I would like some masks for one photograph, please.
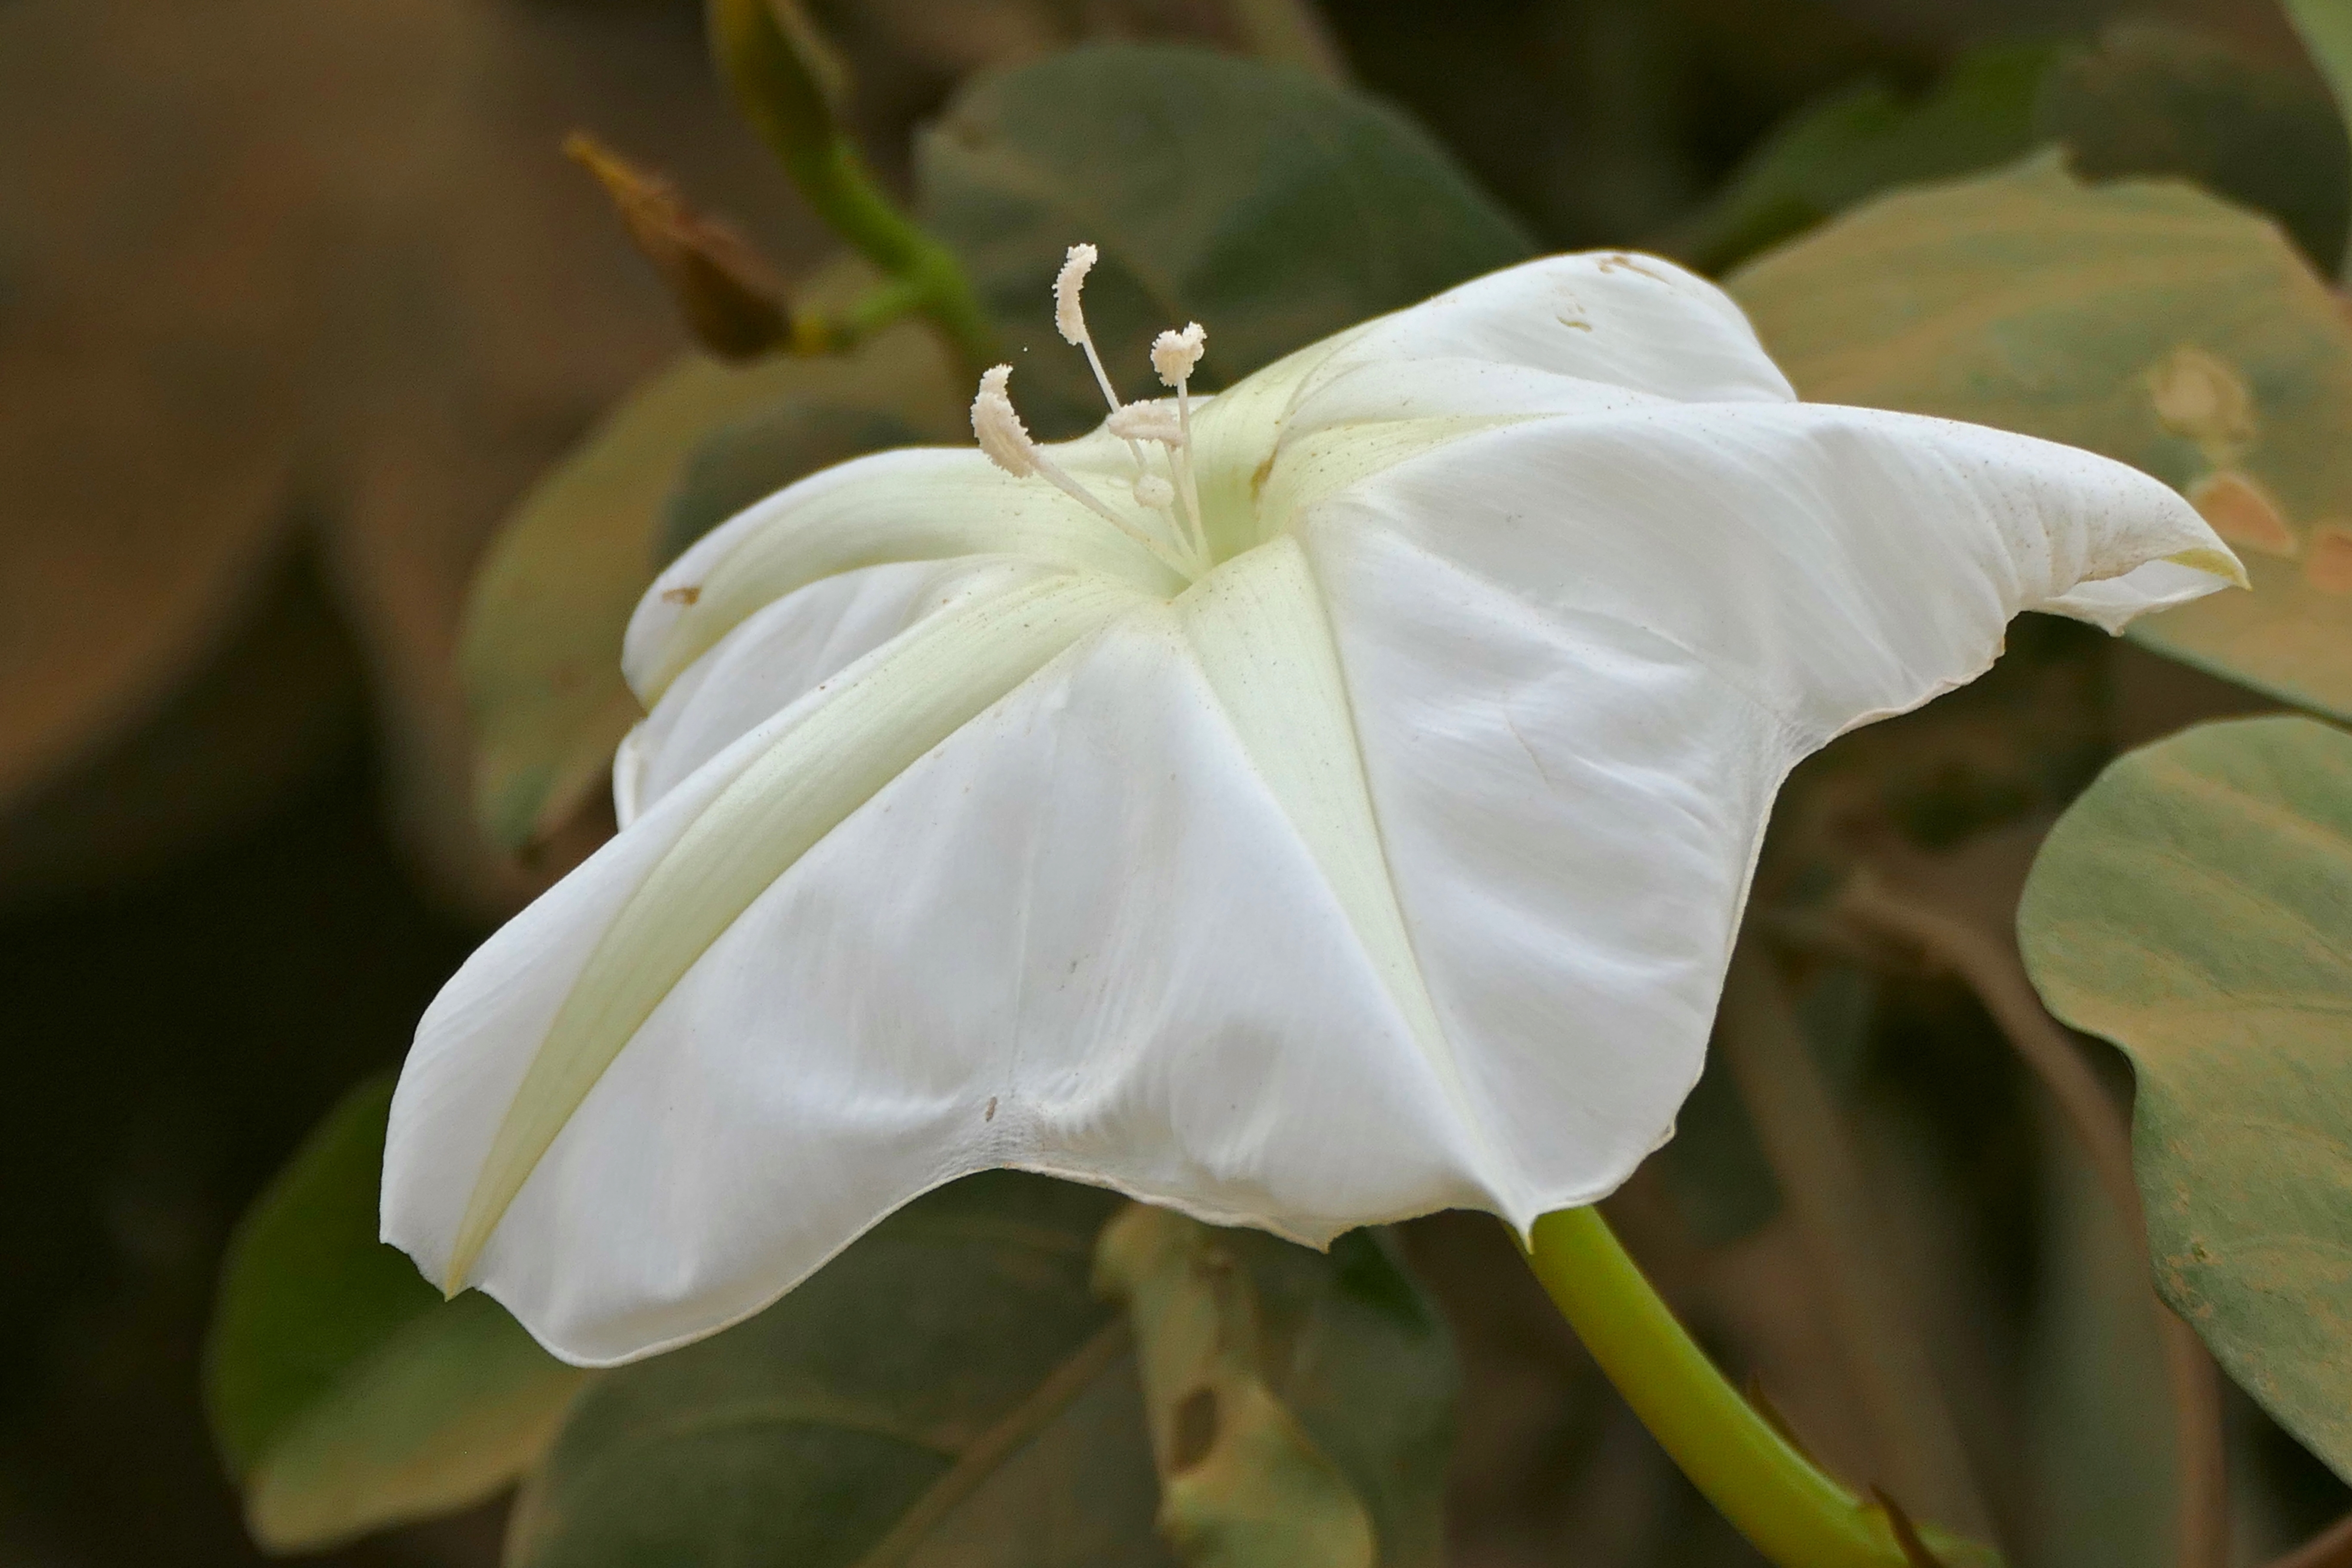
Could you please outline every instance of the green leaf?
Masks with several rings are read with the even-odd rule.
[[[1443,1560],[1442,1491],[1451,1435],[1453,1361],[1445,1331],[1370,1233],[1349,1233],[1324,1258],[1255,1232],[1217,1229],[1165,1210],[1135,1205],[1105,1231],[1097,1253],[1097,1282],[1130,1308],[1155,1461],[1162,1481],[1160,1528],[1187,1563],[1201,1568],[1433,1568]]]
[[[2306,719],[2282,716],[2200,726],[2132,753],[2112,765],[2052,831],[2031,876],[2020,912],[2020,936],[2037,986],[2055,1015],[2124,1048],[2138,1075],[2133,1142],[2159,1288],[2243,1387],[2343,1478],[2352,1474],[2352,735]]]
[[[1100,46],[1079,48],[977,79],[917,146],[925,221],[960,255],[1016,367],[1015,397],[1040,434],[1073,435],[1099,422],[1105,410],[1082,356],[1055,335],[1050,289],[1068,245],[1086,240],[1102,252],[1085,295],[1090,331],[1123,397],[1156,393],[1146,353],[1152,333],[1198,319],[1210,332],[1199,385],[1220,386],[1321,337],[1530,255],[1531,241],[1423,131],[1391,109],[1294,68],[1178,47]]]
[[[1097,1237],[1122,1201],[1094,1189],[1004,1171],[959,1181],[899,1211],[759,1316],[704,1342],[605,1374],[583,1394],[519,1507],[509,1540],[509,1568],[606,1568],[621,1564],[723,1561],[939,1568],[1169,1567],[1174,1561],[1155,1523],[1164,1518],[1128,1318],[1092,1288]],[[1444,1328],[1375,1240],[1357,1235],[1323,1256],[1251,1232],[1217,1232],[1220,1254],[1236,1259],[1255,1305],[1265,1384],[1357,1499],[1391,1568],[1435,1564],[1454,1370]]]
[[[1093,1239],[1119,1200],[1097,1190],[1007,1172],[959,1181],[898,1212],[765,1311],[719,1337],[605,1374],[583,1396],[520,1505],[509,1543],[509,1568],[601,1568],[619,1564],[726,1562],[806,1564],[969,1564],[973,1568],[1168,1563],[1152,1531],[1155,1492],[1125,1321],[1088,1288]]]
[[[2221,37],[2163,23],[2132,22],[2107,28],[2095,47],[2063,55],[2042,81],[2035,119],[2042,140],[2064,142],[2076,174],[2097,181],[2134,175],[2180,177],[2279,220],[2316,266],[2333,268],[2343,249],[2348,205],[2352,205],[2352,158],[2332,102],[2307,78],[2242,51]]]
[[[495,1302],[473,1294],[445,1304],[404,1255],[377,1241],[377,1199],[391,1079],[364,1083],[328,1117],[247,1215],[226,1258],[207,1349],[207,1398],[216,1438],[245,1494],[249,1526],[263,1546],[278,1551],[315,1550],[378,1528],[467,1507],[509,1485],[547,1443],[584,1374],[551,1358]]]
[[[2352,5],[2344,0],[2283,0],[2283,7],[2301,37],[2313,62],[2328,85],[2341,121],[2352,130]]]
[[[2059,51],[2046,44],[2002,44],[1978,48],[1962,58],[1932,92],[1909,104],[1874,80],[1834,93],[1793,116],[1743,162],[1718,195],[1675,232],[1666,247],[1703,270],[1717,271],[1799,232],[1887,187],[1968,174],[2013,160],[2035,146],[2034,106],[2041,85]]]
[[[618,405],[572,455],[543,477],[498,533],[471,587],[458,658],[476,736],[476,816],[496,843],[518,850],[552,833],[602,780],[618,740],[643,714],[621,677],[620,652],[627,620],[661,563],[740,506],[824,466],[877,446],[952,435],[963,399],[943,351],[925,326],[907,321],[841,358],[775,359],[735,369],[696,355],[679,359]],[[864,272],[838,267],[811,289],[816,298],[848,292]]]
[[[2098,180],[2127,175],[2178,176],[2279,219],[2318,266],[2332,266],[2342,249],[2352,183],[2345,134],[2330,101],[2301,75],[2244,52],[2217,35],[2164,23],[2127,22],[2109,27],[2091,47],[2006,43],[1972,50],[1924,98],[1906,103],[1883,83],[1869,80],[1829,95],[1792,117],[1742,163],[1721,191],[1664,239],[1664,247],[1706,271],[1726,268],[1869,197],[1897,187],[1990,171],[2044,144],[2064,144],[2076,173]]]
[[[2352,717],[2352,333],[2331,293],[2274,226],[2180,184],[2133,181],[2088,187],[2047,157],[1980,179],[1882,197],[1742,269],[1728,285],[1801,394],[1815,400],[1895,408],[1975,421],[2081,446],[2132,464],[2185,490],[2246,559],[2252,593],[2225,592],[2135,624],[2131,635],[2150,647],[2298,704]]]

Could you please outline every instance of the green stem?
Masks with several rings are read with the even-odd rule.
[[[1661,1300],[1596,1209],[1588,1207],[1547,1214],[1533,1227],[1530,1267],[1588,1349],[1649,1430],[1697,1488],[1753,1545],[1781,1568],[1915,1568],[1884,1509],[1856,1498],[1790,1442],[1731,1385]],[[1919,1534],[1939,1562],[1952,1568],[1997,1568],[2000,1558],[1987,1548],[1923,1525]]]
[[[793,317],[793,352],[811,354],[845,353],[904,317],[925,310],[929,297],[924,283],[915,279],[893,279],[879,284],[833,313],[799,312]]]
[[[881,190],[864,161],[845,137],[835,135],[817,147],[795,148],[771,141],[787,171],[810,205],[830,226],[897,284],[914,290],[916,310],[932,321],[974,376],[995,357],[994,338],[957,259],[948,248],[903,215]]]
[[[994,357],[994,337],[959,263],[948,248],[908,217],[886,194],[837,121],[833,101],[838,78],[794,0],[708,0],[708,21],[715,60],[743,112],[817,215],[890,280],[918,291],[916,310],[931,321],[973,375]]]

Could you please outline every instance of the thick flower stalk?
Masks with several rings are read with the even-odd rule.
[[[1663,260],[1613,254],[1554,257],[1493,275],[1303,351],[1212,397],[1191,393],[1201,329],[1165,333],[1153,356],[1172,397],[1122,405],[1092,437],[1047,447],[1023,430],[1005,372],[990,372],[973,412],[982,450],[900,450],[839,466],[772,496],[704,539],[661,575],[629,628],[625,668],[650,714],[615,761],[618,837],[481,947],[425,1016],[393,1106],[383,1231],[446,1286],[486,1289],[567,1360],[608,1364],[693,1339],[760,1310],[911,1196],[982,1167],[1017,1167],[1103,1184],[1201,1216],[1319,1244],[1346,1227],[1465,1205],[1517,1226],[1605,1195],[1665,1138],[1697,1071],[1769,804],[1790,766],[1844,729],[1911,708],[1984,670],[2018,611],[2050,610],[2109,626],[2238,580],[2236,563],[2186,502],[2154,479],[2077,449],[1937,419],[1799,403],[1725,294]],[[1080,305],[1087,250],[1065,272],[1059,321],[1097,365]]]

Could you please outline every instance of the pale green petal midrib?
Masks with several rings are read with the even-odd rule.
[[[1037,671],[1072,642],[1142,600],[1134,589],[1097,575],[1071,574],[1028,581],[924,621],[846,670],[702,810],[621,907],[601,937],[529,1067],[478,1174],[444,1282],[457,1289],[540,1160],[619,1052],[691,966],[761,892],[845,818],[920,757]]]
[[[1107,524],[1039,482],[1023,490],[1003,476],[980,476],[953,487],[938,482],[911,495],[901,515],[857,516],[829,492],[801,512],[746,539],[693,585],[696,599],[670,629],[651,666],[639,676],[640,698],[648,707],[693,662],[749,616],[782,596],[822,580],[862,568],[908,561],[995,555],[1026,556],[1048,567],[1120,579],[1139,590],[1171,592],[1181,583]]]
[[[1237,558],[1177,602],[1197,662],[1255,768],[1314,860],[1348,919],[1349,927],[1472,1140],[1484,1144],[1485,1131],[1473,1110],[1411,940],[1373,805],[1352,708],[1320,591],[1297,536],[1285,536]]]

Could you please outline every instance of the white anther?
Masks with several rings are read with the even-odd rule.
[[[1132,493],[1138,504],[1150,510],[1163,510],[1171,506],[1175,498],[1174,487],[1167,480],[1156,475],[1145,474],[1138,477],[1133,483]]]
[[[1121,406],[1109,415],[1107,424],[1111,434],[1128,441],[1155,441],[1173,447],[1183,443],[1184,432],[1177,412],[1160,403],[1139,402]]]
[[[1093,511],[1188,580],[1195,574],[1192,565],[1171,554],[1164,544],[1119,514],[1090,489],[1055,463],[1029,435],[1011,403],[1008,387],[1011,365],[1000,364],[983,373],[971,409],[971,425],[983,453],[998,467],[1015,478],[1041,477]]]
[[[1084,280],[1098,258],[1096,247],[1082,242],[1068,247],[1066,259],[1054,285],[1056,328],[1066,342],[1081,347],[1108,406],[1115,412],[1121,405],[1099,354],[1091,339],[1083,313],[1082,298]],[[1130,447],[1139,470],[1143,464],[1140,450]]]
[[[1182,501],[1182,510],[1188,524],[1194,531],[1202,554],[1207,554],[1205,520],[1200,506],[1197,480],[1192,468],[1189,450],[1191,436],[1188,380],[1205,352],[1205,329],[1195,321],[1182,328],[1162,331],[1152,342],[1150,356],[1155,370],[1163,382],[1174,391],[1179,440],[1170,443],[1170,462]]]
[[[1066,342],[1076,346],[1085,342],[1088,335],[1083,314],[1082,294],[1085,279],[1099,257],[1096,246],[1083,243],[1068,247],[1065,262],[1054,283],[1056,329]]]
[[[1027,478],[1038,472],[1036,447],[1010,400],[1008,387],[1011,365],[999,364],[983,373],[971,409],[971,426],[982,452],[1000,468],[1015,478]]]
[[[1164,330],[1153,341],[1150,356],[1154,368],[1164,384],[1172,389],[1183,387],[1204,353],[1205,331],[1196,321],[1181,330]]]

